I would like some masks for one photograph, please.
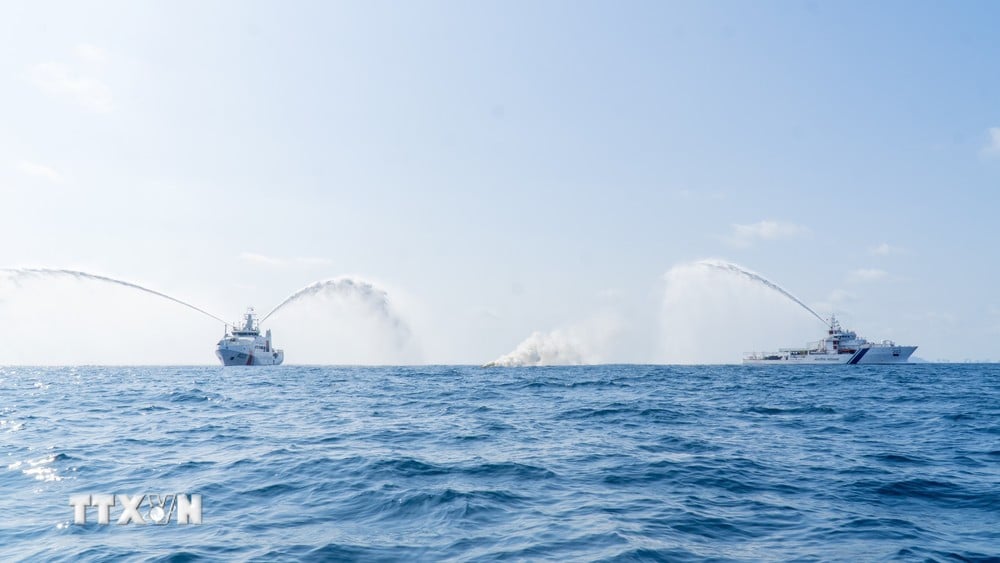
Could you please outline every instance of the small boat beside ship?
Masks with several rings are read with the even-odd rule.
[[[835,317],[831,317],[827,335],[824,339],[801,348],[783,348],[776,352],[750,354],[744,357],[743,363],[750,365],[845,364],[889,364],[906,363],[918,346],[898,345],[889,339],[876,344],[858,336],[856,332],[842,329]]]
[[[253,307],[247,310],[240,324],[234,324],[231,331],[228,326],[224,338],[218,342],[216,354],[224,366],[279,365],[283,362],[283,350],[273,348],[270,329],[262,337]]]

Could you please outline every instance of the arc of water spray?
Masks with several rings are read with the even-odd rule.
[[[386,293],[369,283],[347,277],[341,277],[319,281],[302,288],[289,296],[276,306],[259,321],[263,322],[287,305],[302,298],[320,293],[328,289],[352,292],[369,297],[375,297],[381,313],[391,320],[394,324],[399,325],[399,321],[390,311]]]
[[[824,325],[829,326],[829,322],[800,300],[780,286],[758,274],[733,263],[722,261],[710,260],[697,261],[697,265],[740,275],[763,284],[767,287],[776,291],[798,304],[822,322]]]
[[[0,271],[12,273],[16,276],[39,275],[63,275],[78,278],[104,282],[123,286],[158,296],[189,308],[208,316],[222,323],[227,324],[224,320],[200,308],[165,294],[130,282],[80,271],[60,269],[32,268],[22,268],[16,269],[2,268]]]

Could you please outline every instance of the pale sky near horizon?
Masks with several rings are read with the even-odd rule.
[[[419,342],[422,363],[482,363],[510,351],[533,332],[586,333],[576,344],[596,347],[592,361],[672,361],[660,345],[671,336],[661,320],[667,271],[702,258],[723,258],[764,274],[822,313],[836,312],[862,334],[920,346],[916,356],[930,360],[1000,360],[1000,297],[997,293],[1000,195],[1000,4],[909,2],[25,2],[0,5],[0,192],[2,196],[0,267],[72,268],[142,283],[231,319],[250,303],[265,311],[296,289],[320,279],[352,274],[383,287]],[[31,317],[37,332],[4,325],[19,335],[17,361],[45,363],[48,346],[38,339],[61,321],[50,308],[39,314],[13,289],[0,295],[0,326]],[[768,337],[772,324],[743,319],[764,338],[711,344],[737,362],[746,345],[793,346],[821,337],[821,327],[793,307],[767,320],[797,330]],[[129,361],[213,363],[213,344],[193,327],[176,356],[135,353]],[[131,333],[150,316],[123,304],[114,324]]]

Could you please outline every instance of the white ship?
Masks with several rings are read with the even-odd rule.
[[[888,340],[875,344],[860,337],[853,331],[843,331],[837,319],[831,316],[828,333],[824,339],[801,348],[785,348],[773,353],[751,354],[744,357],[743,363],[756,365],[829,364],[886,364],[905,363],[916,349],[916,346],[902,346]]]
[[[246,365],[280,365],[283,361],[283,350],[273,348],[270,329],[266,331],[265,335],[261,336],[255,313],[252,307],[247,310],[239,329],[235,323],[232,331],[227,330],[223,339],[218,342],[216,354],[225,366]]]

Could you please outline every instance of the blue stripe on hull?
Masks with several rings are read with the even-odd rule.
[[[863,348],[856,353],[847,364],[857,364],[868,351],[871,348]]]

